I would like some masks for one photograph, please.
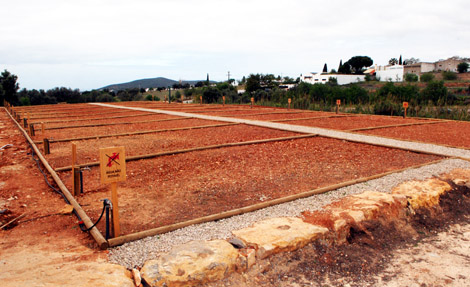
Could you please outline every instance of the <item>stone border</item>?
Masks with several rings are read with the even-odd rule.
[[[389,220],[402,219],[412,215],[416,209],[431,209],[439,204],[439,198],[444,194],[452,190],[451,185],[440,179],[433,178],[423,181],[411,181],[405,182],[395,187],[391,194],[372,191],[366,191],[362,193],[348,196],[326,206],[321,210],[305,214],[304,218],[292,217],[286,217],[266,219],[258,222],[249,227],[233,231],[234,238],[227,240],[194,241],[174,247],[170,252],[164,254],[157,259],[147,261],[141,270],[142,279],[151,286],[194,286],[213,281],[221,280],[233,272],[243,273],[262,260],[274,254],[296,250],[312,242],[319,240],[334,244],[341,244],[345,242],[352,228],[360,228],[362,222],[379,218]],[[451,172],[440,177],[457,185],[470,187],[470,169],[456,169]]]

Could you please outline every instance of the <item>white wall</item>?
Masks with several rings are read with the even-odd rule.
[[[338,85],[342,85],[359,82],[365,80],[365,75],[361,75],[339,74],[324,74],[318,73],[316,74],[310,73],[306,74],[301,77],[301,81],[306,82],[312,84],[322,83],[323,84],[328,82],[330,78],[336,78],[337,80]]]
[[[378,78],[383,82],[389,82],[387,81],[396,82],[402,82],[404,77],[404,66],[402,65],[395,65],[391,66],[379,67],[376,71],[376,78]]]

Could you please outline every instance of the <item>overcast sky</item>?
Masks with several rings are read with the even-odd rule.
[[[226,80],[228,71],[235,80],[253,73],[271,73],[277,75],[296,77],[303,73],[321,71],[325,62],[329,70],[338,68],[340,59],[346,61],[354,55],[368,55],[378,64],[386,64],[390,58],[403,55],[403,59],[413,57],[426,61],[434,61],[456,55],[470,58],[470,0],[410,0],[404,1],[370,0],[291,0],[287,1],[265,0],[201,0],[197,1],[183,0],[82,0],[78,1],[50,0],[0,0],[0,71],[6,69],[17,76],[21,88],[49,89],[62,86],[84,90],[96,89],[109,84],[125,82],[143,78],[165,77],[177,80],[194,80],[205,79],[208,72],[212,81]]]

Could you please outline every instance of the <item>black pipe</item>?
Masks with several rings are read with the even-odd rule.
[[[110,203],[108,199],[105,199],[104,201],[106,205],[105,210],[106,208],[106,231],[105,238],[107,241],[110,237],[110,207]]]
[[[80,185],[80,194],[83,194],[84,190],[83,192],[83,174],[82,169],[79,169],[79,173]]]

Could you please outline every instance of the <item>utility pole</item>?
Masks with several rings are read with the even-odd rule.
[[[228,74],[228,82],[230,82],[230,72],[229,70],[227,76]]]

